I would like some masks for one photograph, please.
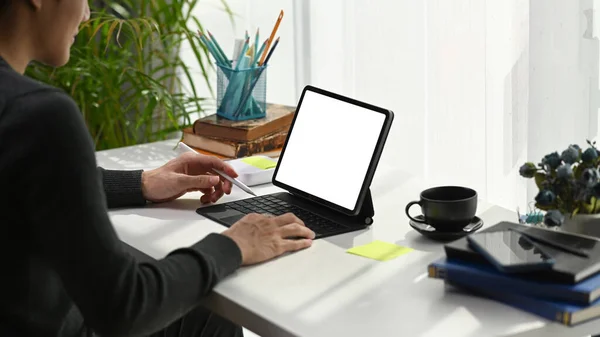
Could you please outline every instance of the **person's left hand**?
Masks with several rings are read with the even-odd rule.
[[[142,192],[145,199],[154,203],[170,201],[178,198],[187,192],[196,191],[200,191],[204,194],[200,199],[202,203],[206,203],[215,202],[225,194],[231,194],[232,185],[229,181],[215,174],[212,170],[214,168],[220,170],[234,178],[238,175],[231,166],[216,157],[189,152],[190,153],[184,153],[160,167],[152,170],[142,172]]]

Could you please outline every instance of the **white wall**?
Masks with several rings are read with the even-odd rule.
[[[428,0],[427,5],[427,47],[427,111],[425,140],[426,146],[425,172],[431,179],[432,184],[444,184],[465,185],[475,188],[482,197],[486,197],[486,177],[485,88],[485,76],[486,72],[485,53],[486,40],[485,31],[485,0]]]
[[[485,58],[486,66],[485,93],[486,129],[485,127],[487,185],[488,199],[510,209],[514,209],[520,205],[522,210],[527,203],[527,195],[526,191],[527,181],[519,176],[518,169],[528,158],[527,148],[528,136],[529,62],[529,1],[517,0],[494,1],[488,0],[486,4],[486,47]]]

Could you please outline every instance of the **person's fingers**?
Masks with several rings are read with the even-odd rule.
[[[297,217],[292,213],[288,213],[281,215],[274,218],[273,219],[278,226],[282,226],[287,225],[293,223],[297,223],[304,226],[305,225],[303,221]]]
[[[203,172],[211,172],[213,168],[220,170],[224,172],[232,177],[237,177],[238,175],[236,171],[228,164],[224,161],[214,156],[205,155],[197,153],[186,153],[179,157],[182,162],[191,170],[187,173],[194,174],[199,174]]]
[[[232,184],[230,181],[224,178],[221,178],[223,192],[229,195],[231,193],[233,185]]]
[[[229,164],[222,160],[216,157],[212,156],[208,156],[208,159],[204,162],[211,167],[209,168],[214,168],[222,171],[233,178],[238,177],[238,174]]]
[[[215,190],[214,187],[209,187],[211,188],[202,189],[198,190],[203,194],[200,199],[201,203],[206,204],[211,202],[211,197],[214,192],[215,194]]]
[[[198,191],[199,191],[204,194],[211,194],[215,192],[214,187],[210,187],[210,188],[199,189]]]
[[[219,159],[220,162],[223,166],[222,171],[223,171],[233,178],[238,177],[238,174],[231,165],[224,161]]]
[[[211,200],[212,202],[216,202],[218,200],[224,195],[223,185],[222,183],[215,185],[215,191],[211,196]]]
[[[183,186],[185,190],[194,189],[204,189],[211,188],[216,185],[220,183],[220,179],[218,176],[210,175],[190,175],[180,174],[179,177],[179,183]]]
[[[216,192],[211,196],[211,200],[213,203],[218,201],[224,194],[222,190]]]
[[[280,227],[280,231],[282,238],[286,239],[291,238],[299,238],[314,239],[315,233],[307,227],[303,225],[296,223],[293,223]]]
[[[289,240],[285,239],[281,242],[280,247],[281,250],[282,248],[282,253],[285,252],[291,252],[296,251],[307,248],[311,246],[313,240],[309,239],[305,239]]]

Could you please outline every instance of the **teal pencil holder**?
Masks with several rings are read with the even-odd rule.
[[[245,120],[262,118],[266,116],[266,66],[241,69],[235,69],[217,64],[217,115],[227,119],[240,121]]]

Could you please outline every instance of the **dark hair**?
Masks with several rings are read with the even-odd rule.
[[[1,16],[7,13],[9,8],[12,1],[13,0],[0,0],[0,16]]]

